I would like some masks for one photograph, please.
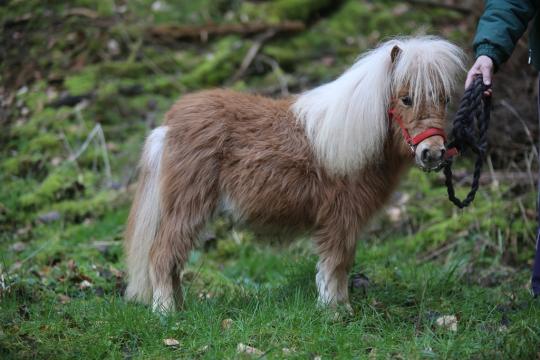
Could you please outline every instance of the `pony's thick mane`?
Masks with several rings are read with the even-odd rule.
[[[464,57],[462,50],[450,42],[434,37],[395,38],[362,55],[357,62],[336,80],[301,94],[292,106],[293,111],[304,128],[318,158],[329,172],[336,174],[347,174],[358,170],[367,164],[380,159],[388,129],[387,113],[391,97],[404,87],[408,87],[410,94],[414,96],[415,112],[420,104],[438,104],[440,96],[449,96],[455,87],[459,73],[464,71],[463,63]],[[391,51],[396,44],[402,50],[392,64]]]

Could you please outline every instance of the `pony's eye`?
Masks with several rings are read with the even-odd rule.
[[[450,101],[450,97],[446,96],[448,97],[445,97],[445,103],[446,105],[449,104]]]
[[[405,96],[401,98],[402,103],[406,106],[411,106],[413,103],[413,101],[411,97],[409,96]]]

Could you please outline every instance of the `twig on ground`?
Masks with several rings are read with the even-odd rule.
[[[89,145],[92,140],[97,141],[97,145],[100,146],[105,169],[105,173],[107,180],[107,185],[110,185],[112,182],[112,176],[109,158],[104,133],[100,124],[96,124],[82,145],[75,154],[70,155],[69,160],[74,162],[82,155]],[[77,107],[75,110],[77,117],[82,117],[80,110]]]
[[[39,253],[46,247],[50,245],[53,240],[52,239],[48,239],[50,240],[45,241],[42,245],[35,250],[25,258],[19,262],[19,264],[23,264],[33,258]]]
[[[434,8],[440,8],[455,11],[465,15],[470,15],[473,11],[469,8],[467,8],[456,5],[445,3],[423,0],[405,0],[405,2],[406,2],[413,5],[429,7]]]
[[[141,37],[134,42],[129,41],[128,44],[129,50],[130,48],[129,54],[127,60],[127,62],[131,63],[135,62],[135,60],[140,52],[141,45],[143,44],[143,41]],[[123,22],[122,25],[123,27]]]
[[[204,41],[208,36],[219,36],[231,34],[249,35],[259,33],[264,33],[271,30],[277,32],[299,32],[305,30],[305,23],[298,21],[286,21],[276,24],[271,24],[256,22],[236,24],[213,24],[201,26],[192,26],[162,25],[148,28],[148,34],[154,38],[175,40],[184,39],[200,40]]]
[[[522,199],[518,198],[517,201],[520,211],[523,220],[526,224],[530,223],[531,219],[530,218],[527,214],[527,212],[523,204],[523,203]],[[529,236],[527,238],[531,239],[535,239],[536,237],[534,232],[528,229],[530,229],[531,228],[527,229],[527,232]],[[515,253],[517,254],[517,244],[514,245],[515,249]],[[533,246],[535,244],[534,240],[533,242]]]
[[[96,134],[99,130],[101,126],[99,125],[101,124],[97,124],[92,130],[78,151],[69,158],[70,161],[74,161],[78,159],[87,148],[89,144],[94,138]]]
[[[529,184],[534,191],[535,187],[535,183],[534,176],[532,170],[532,165],[533,159],[535,156],[538,160],[539,156],[538,151],[536,147],[536,142],[533,138],[532,133],[524,120],[520,115],[516,108],[509,102],[504,98],[500,103],[503,107],[509,111],[521,124],[524,130],[528,140],[530,144],[531,152],[533,156],[530,157],[526,155],[525,164],[526,162]]]
[[[519,120],[523,127],[527,137],[529,141],[532,145],[535,145],[535,142],[533,138],[530,130],[523,119],[515,108],[509,102],[504,99],[500,101],[500,104]]]
[[[423,263],[434,259],[449,251],[458,245],[459,241],[459,239],[436,249],[422,256],[418,259],[418,263]]]
[[[74,152],[73,148],[69,142],[68,138],[67,137],[63,131],[60,132],[60,137],[62,140],[65,148],[68,153],[68,159],[70,159],[74,156]],[[76,167],[79,168],[79,165],[75,158],[74,160],[72,160],[75,164]]]
[[[233,83],[241,78],[245,73],[266,41],[268,40],[276,34],[276,29],[268,29],[268,30],[256,38],[250,48],[247,52],[239,68],[233,76],[230,81],[230,83]]]
[[[100,146],[101,146],[102,154],[105,167],[105,173],[107,178],[107,182],[109,186],[112,182],[112,176],[109,158],[107,146],[105,138],[104,133],[100,124],[98,124],[99,128],[98,134]]]
[[[63,12],[64,16],[79,16],[86,17],[91,19],[95,19],[99,16],[97,12],[91,9],[82,7],[78,7],[74,8],[70,8]]]
[[[264,54],[259,54],[258,58],[262,61],[266,63],[271,66],[273,71],[277,78],[280,84],[281,96],[285,96],[289,95],[288,84],[287,78],[283,75],[283,71],[276,60]]]
[[[496,176],[495,177],[495,172],[491,157],[492,156],[488,156],[486,161],[488,166],[489,172],[490,170],[490,175],[492,180],[492,184],[493,188],[497,189],[498,192],[499,190],[499,182]]]
[[[137,56],[141,57],[143,62],[145,62],[154,73],[161,76],[167,76],[166,72],[157,65],[150,57],[146,56],[144,52],[139,51],[143,43],[143,37],[138,38],[134,40],[131,37],[131,36],[127,30],[124,21],[118,17],[117,18],[116,24],[119,30],[120,35],[123,39],[127,45],[130,51],[127,61],[129,62],[133,62]],[[185,91],[185,88],[181,86],[175,81],[171,81],[171,85],[177,90],[181,92]]]
[[[524,154],[524,158],[523,162],[524,162],[526,168],[526,172],[529,176],[529,185],[531,189],[531,191],[536,191],[536,184],[535,177],[536,171],[533,172],[533,164],[536,165],[536,163],[534,160],[536,157],[535,152],[536,154],[536,150],[535,146],[532,146],[534,149],[529,152]]]

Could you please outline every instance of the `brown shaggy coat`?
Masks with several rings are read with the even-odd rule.
[[[389,126],[390,135],[386,139],[383,161],[370,164],[356,174],[345,176],[330,175],[316,159],[304,132],[290,110],[293,98],[277,100],[225,90],[213,90],[187,95],[176,103],[168,113],[164,124],[167,128],[160,175],[161,219],[156,238],[150,249],[150,269],[153,286],[174,286],[177,302],[181,299],[179,274],[203,228],[224,199],[234,208],[235,215],[249,223],[312,230],[317,250],[328,271],[346,275],[352,265],[357,237],[362,227],[382,206],[394,190],[404,169],[413,162],[398,130]],[[126,239],[128,255],[131,250],[130,243],[134,230],[138,207],[136,198],[129,220]],[[140,182],[144,187],[148,171],[143,164]],[[339,294],[337,301],[347,301],[347,294]],[[147,293],[140,300],[149,301]],[[336,291],[346,292],[346,288]]]

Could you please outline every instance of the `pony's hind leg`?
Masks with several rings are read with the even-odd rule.
[[[211,156],[202,158],[198,152],[183,152],[171,150],[164,154],[164,160],[161,194],[163,200],[161,225],[155,241],[150,251],[150,279],[152,284],[153,294],[152,304],[155,311],[166,312],[182,305],[181,273],[192,249],[198,240],[202,231],[214,212],[218,201],[218,179],[219,175],[217,158]]]
[[[181,273],[188,259],[191,249],[195,246],[200,234],[211,215],[216,202],[211,194],[206,194],[206,199],[198,199],[202,202],[196,206],[185,204],[187,208],[182,208],[177,211],[173,211],[171,215],[162,220],[162,226],[150,254],[150,278],[152,283],[153,293],[153,311],[166,312],[179,308],[182,304]]]

